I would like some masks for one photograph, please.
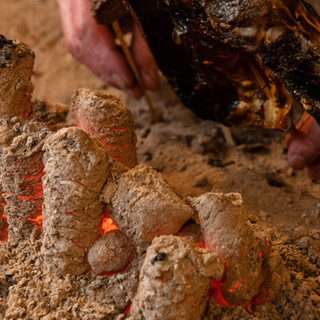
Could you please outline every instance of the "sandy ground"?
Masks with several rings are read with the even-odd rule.
[[[233,129],[237,147],[227,147],[219,126],[209,121],[201,121],[183,107],[164,82],[162,90],[151,95],[155,105],[163,114],[163,122],[152,124],[144,100],[134,101],[119,92],[114,90],[135,114],[138,139],[137,145],[139,161],[150,165],[163,174],[175,190],[183,196],[197,196],[209,191],[241,193],[250,215],[250,222],[263,237],[272,239],[274,247],[279,253],[290,274],[290,278],[275,300],[257,308],[256,313],[250,314],[242,308],[215,308],[209,304],[206,315],[207,319],[320,319],[320,184],[305,177],[303,172],[296,172],[288,167],[283,141],[284,134],[279,132],[255,129]],[[105,85],[83,66],[76,62],[66,50],[62,32],[56,3],[52,0],[0,0],[0,33],[9,38],[15,38],[29,45],[36,52],[36,61],[33,79],[35,88],[33,97],[69,104],[72,90],[83,87],[95,89],[106,89]],[[14,313],[14,294],[19,295],[19,286],[14,286],[22,280],[20,274],[10,285],[6,281],[8,292],[0,295],[1,299],[0,318],[11,319],[25,318],[32,319],[61,319],[101,319],[109,314],[111,319],[116,317],[114,312],[106,309],[92,316],[88,313],[87,317],[76,308],[72,311],[65,311],[62,304],[54,305],[49,301],[44,307],[47,311],[41,316],[35,312],[36,306],[30,303],[23,313]],[[2,250],[10,253],[10,257],[0,267],[2,274],[12,272],[18,268],[14,261],[17,249],[2,244]],[[98,306],[94,304],[85,310],[92,310]],[[35,297],[36,304],[41,301],[41,297]],[[29,249],[36,255],[37,249]]]

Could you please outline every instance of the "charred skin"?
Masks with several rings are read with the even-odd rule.
[[[210,61],[213,48],[222,46],[220,42],[213,40],[211,41],[210,50],[205,50],[207,46],[199,49],[199,42],[201,33],[197,34],[197,32],[189,33],[188,27],[175,25],[176,20],[188,20],[181,14],[180,10],[176,12],[163,1],[130,1],[131,6],[143,30],[147,41],[161,70],[166,77],[173,88],[184,104],[199,116],[205,118],[214,119],[224,123],[229,113],[226,107],[227,105],[231,110],[238,102],[237,89],[231,85],[230,81],[210,64],[203,64],[202,61]],[[190,40],[183,42],[182,37],[188,37]],[[198,38],[194,45],[192,38]]]
[[[251,125],[269,128],[286,129],[291,126],[291,109],[294,97],[320,124],[320,23],[319,17],[313,7],[302,0],[246,0],[242,1],[232,0],[125,0],[141,28],[160,69],[184,104],[200,117],[217,121],[229,125]]]
[[[267,1],[255,0],[242,1],[248,6],[245,8],[241,8],[233,14],[229,11],[223,10],[231,4],[235,5],[233,0],[229,1],[206,1],[205,10],[206,19],[210,21],[212,28],[208,28],[211,37],[224,42],[233,47],[242,49],[252,55],[257,55],[261,60],[266,68],[270,69],[282,82],[291,95],[320,123],[320,19],[314,8],[303,0],[271,0]]]
[[[213,33],[213,27],[207,14],[207,10],[210,3],[197,1],[170,1],[170,5],[164,1],[152,1],[147,4],[140,1],[131,0],[130,4],[144,31],[148,42],[160,68],[184,104],[199,116],[206,119],[211,119],[229,125],[251,125],[269,128],[285,129],[291,125],[285,120],[291,109],[292,100],[279,80],[275,80],[276,76],[261,63],[259,58],[246,52],[239,48],[235,48],[225,43]]]

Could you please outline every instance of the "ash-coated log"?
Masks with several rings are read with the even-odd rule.
[[[42,251],[47,269],[57,274],[80,274],[88,269],[87,254],[88,249],[99,237],[99,226],[103,213],[103,206],[99,200],[99,195],[106,181],[109,168],[109,159],[105,149],[98,140],[76,127],[71,127],[60,130],[48,138],[44,146],[44,156],[45,174],[43,178],[44,199],[43,214],[44,237]]]
[[[1,160],[0,164],[1,176],[1,185],[2,195],[5,202],[4,213],[7,217],[9,228],[9,241],[16,241],[28,239],[33,232],[37,232],[41,229],[43,194],[41,178],[43,174],[42,147],[45,140],[50,133],[46,127],[35,121],[25,121],[14,117],[11,121],[2,120],[0,128],[0,140]]]
[[[195,244],[184,238],[170,235],[155,238],[147,251],[146,257],[140,272],[140,278],[138,290],[131,307],[131,313],[136,320],[144,320],[148,319],[157,320],[174,320],[178,319],[191,320],[200,320],[205,308],[208,297],[208,290],[214,277],[219,280],[222,277],[224,268],[223,263],[216,254],[205,249],[198,248]]]
[[[111,158],[120,162],[129,168],[133,168],[137,164],[136,147],[135,147],[137,140],[135,132],[135,125],[133,116],[130,110],[126,107],[122,105],[120,100],[116,96],[104,93],[100,91],[87,89],[79,89],[74,92],[72,106],[77,121],[77,125],[86,132],[100,140],[107,150]]]
[[[134,243],[137,247],[138,252],[142,252],[146,250],[155,236],[169,234],[177,234],[186,221],[187,221],[193,216],[193,209],[188,205],[176,194],[162,176],[150,167],[141,164],[126,172],[119,178],[117,186],[113,187],[114,195],[103,195],[104,199],[110,199],[110,203],[107,203],[110,208],[110,215],[116,224]],[[109,192],[112,188],[107,187],[104,191]]]
[[[135,249],[130,240],[119,230],[113,230],[108,232],[101,238],[96,241],[91,247],[88,252],[88,261],[93,271],[97,274],[108,274],[119,271],[127,267],[134,257],[135,253]]]
[[[263,281],[261,250],[261,241],[254,236],[252,231],[247,224],[248,216],[241,195],[237,193],[221,194],[223,193],[208,193],[196,198],[188,198],[189,202],[199,214],[200,222],[204,237],[205,243],[207,248],[217,253],[220,258],[224,260],[226,268],[222,287],[221,288],[223,296],[229,304],[239,304],[246,301],[250,301],[258,293]]]
[[[6,39],[4,36],[0,35],[0,117],[4,117],[19,116],[25,118],[30,117],[32,112],[31,103],[31,94],[33,90],[33,86],[31,82],[31,78],[33,70],[34,60],[34,53],[25,44],[15,41]]]

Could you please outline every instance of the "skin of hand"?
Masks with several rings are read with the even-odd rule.
[[[296,131],[287,135],[285,141],[285,143],[288,148],[288,152],[287,157],[289,165],[294,169],[299,170],[304,169],[306,175],[313,179],[320,179],[320,126],[309,114],[305,112],[300,120],[296,126]]]
[[[141,90],[136,82],[132,73],[120,48],[116,45],[114,36],[105,26],[97,24],[92,15],[90,0],[57,0],[60,10],[64,34],[69,52],[79,61],[85,65],[98,76],[107,84],[111,86],[117,87],[136,99],[140,98],[142,94]],[[156,90],[159,88],[159,75],[157,66],[148,48],[140,34],[137,26],[130,19],[130,30],[132,33],[132,39],[131,52],[140,73],[142,81],[147,90]]]

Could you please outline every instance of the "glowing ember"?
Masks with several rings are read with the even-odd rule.
[[[196,242],[199,248],[207,249],[206,248],[206,244],[204,240],[205,239],[198,239],[200,240]]]
[[[227,290],[232,293],[233,292],[236,290],[241,290],[241,284],[244,282],[249,281],[249,279],[245,279],[238,281],[234,286],[234,287]]]
[[[0,217],[0,241],[4,241],[7,242],[8,240],[8,229],[7,216],[4,214],[3,213]]]
[[[131,308],[131,305],[127,306],[127,307],[124,312],[125,313],[129,313]]]
[[[252,307],[253,308],[259,305],[264,304],[271,301],[274,297],[274,296],[270,294],[263,284],[260,289],[259,293],[254,297],[253,298],[250,302]]]
[[[88,249],[87,248],[87,247],[80,245],[80,243],[76,241],[74,241],[75,245],[84,250]]]
[[[105,277],[111,276],[117,274],[119,274],[123,272],[127,269],[128,265],[125,266],[125,267],[119,270],[116,270],[111,272],[98,274],[98,276]]]
[[[209,290],[209,293],[214,299],[217,303],[223,306],[230,306],[230,305],[223,297],[221,289],[223,286],[224,285],[222,281],[217,279],[214,279],[211,286]]]
[[[37,224],[38,228],[42,230],[43,230],[43,218],[42,214],[40,214],[34,218],[28,218],[28,220],[35,224]]]
[[[264,285],[263,283],[260,288],[259,293],[255,296],[249,301],[243,304],[242,305],[247,308],[248,307],[252,309],[254,309],[256,306],[264,304],[271,301],[274,297],[268,291]],[[225,285],[224,284],[223,280],[214,279],[211,286],[209,290],[209,295],[213,297],[213,298],[219,305],[224,306],[232,306],[235,304],[231,304],[227,302],[223,296],[221,288]],[[229,291],[238,289],[241,290],[241,284],[247,280],[248,279],[246,279],[239,281],[234,287],[234,289],[229,289]]]
[[[97,91],[92,91],[88,89],[78,89],[73,97],[73,108],[76,118],[78,128],[79,127],[102,142],[111,158],[122,163],[128,168],[132,168],[137,165],[137,161],[135,147],[137,141],[134,128],[134,119],[130,110],[122,105],[121,101],[114,96],[103,94]]]
[[[112,219],[107,215],[106,211],[105,210],[104,215],[101,221],[101,229],[104,236],[107,232],[108,232],[119,229],[114,223]]]

